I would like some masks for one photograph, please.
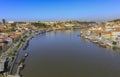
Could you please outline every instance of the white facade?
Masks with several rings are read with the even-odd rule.
[[[8,21],[9,25],[10,24],[14,23],[14,21]]]
[[[116,36],[119,37],[120,37],[120,32],[116,32]]]

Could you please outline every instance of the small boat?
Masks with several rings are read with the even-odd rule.
[[[99,42],[99,46],[106,48],[107,47],[106,44],[101,42],[100,44]]]
[[[96,40],[91,41],[96,44],[98,44],[98,41]]]
[[[24,64],[22,62],[18,67],[20,72],[21,71],[24,69]]]
[[[24,53],[26,54],[23,56],[27,57],[28,55],[28,53]]]

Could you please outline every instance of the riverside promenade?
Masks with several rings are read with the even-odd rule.
[[[0,77],[21,77],[18,75],[11,75],[11,73],[13,69],[14,64],[17,57],[17,54],[19,50],[22,46],[24,42],[26,39],[27,38],[29,37],[23,38],[27,35],[26,34],[28,35],[29,33],[24,34],[26,35],[22,35],[20,39],[16,42],[12,44],[11,45],[7,50],[8,51],[3,52],[0,56]],[[4,66],[6,61],[7,61],[6,59],[8,58],[8,65],[7,64],[8,71],[5,71],[5,66]],[[20,41],[23,39],[24,39],[24,41]],[[12,58],[13,57],[15,58]]]
[[[2,53],[0,57],[1,57],[0,60],[4,61],[1,63],[0,64],[0,70],[2,71],[3,69],[3,74],[1,71],[0,76],[1,77],[22,77],[20,75],[20,71],[18,70],[19,66],[17,66],[17,72],[14,74],[12,74],[12,72],[15,68],[14,67],[15,65],[14,64],[16,61],[18,55],[19,49],[23,46],[24,42],[29,40],[33,37],[37,35],[42,34],[50,31],[43,30],[39,31],[36,31],[38,32],[34,31],[31,33],[29,32],[24,35],[22,35],[20,39],[15,43],[11,45],[11,46],[6,52]],[[6,60],[6,58],[9,58],[9,64],[8,62],[9,66],[8,64],[9,70],[8,72],[4,72],[4,63]],[[14,52],[16,54],[13,54],[13,53],[9,56],[8,56],[11,52]],[[14,56],[14,59],[12,59],[12,57],[11,56],[12,56]],[[16,49],[17,46],[17,51]]]

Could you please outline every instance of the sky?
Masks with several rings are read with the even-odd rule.
[[[58,20],[80,20],[97,21],[103,21],[115,19],[119,19],[120,17],[120,0],[0,0],[0,20],[4,18],[8,20],[21,21],[41,21]]]

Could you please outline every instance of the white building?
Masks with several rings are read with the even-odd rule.
[[[10,24],[14,23],[14,21],[8,21],[9,25]]]

